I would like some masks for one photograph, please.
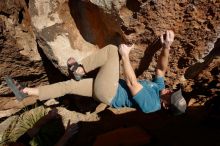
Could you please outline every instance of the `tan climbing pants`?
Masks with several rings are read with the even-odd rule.
[[[99,101],[105,103],[109,105],[111,102],[116,93],[118,87],[119,73],[119,60],[118,49],[117,47],[112,45],[108,45],[89,56],[83,59],[81,62],[86,72],[89,72],[97,68],[100,68],[98,73],[95,79],[91,78],[87,79],[83,79],[79,81],[76,81],[72,79],[67,81],[57,83],[49,85],[47,85],[39,87],[39,96],[40,100],[45,100],[50,98],[54,98],[62,96],[66,94],[74,94],[84,96],[91,96],[98,100]]]

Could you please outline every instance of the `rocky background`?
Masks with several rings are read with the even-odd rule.
[[[185,96],[189,104],[205,105],[208,100],[219,98],[220,86],[220,0],[165,0],[161,1],[157,0],[0,0],[0,111],[0,117],[7,117],[19,111],[27,105],[31,105],[35,102],[34,98],[18,103],[4,81],[4,77],[9,75],[20,82],[26,82],[30,87],[63,81],[68,79],[66,65],[66,61],[71,55],[79,61],[94,52],[109,44],[117,45],[120,43],[135,43],[136,47],[131,54],[132,65],[139,79],[151,79],[155,70],[157,57],[160,52],[160,46],[157,37],[166,30],[171,29],[175,31],[175,40],[172,47],[169,70],[166,77],[167,87],[176,88],[180,82],[183,87]]]

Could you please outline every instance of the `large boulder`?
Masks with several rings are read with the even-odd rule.
[[[68,1],[64,0],[53,0],[55,1],[47,0],[34,0],[29,2],[29,11],[31,19],[31,23],[35,33],[38,43],[43,50],[46,55],[55,66],[60,69],[64,73],[68,73],[65,72],[66,62],[69,57],[74,57],[78,61],[89,55],[97,49],[97,47],[89,42],[85,41],[76,25],[74,18],[72,16],[71,9],[72,7]]]
[[[170,68],[167,75],[171,85],[181,82],[186,78],[190,79],[195,77],[205,68],[191,67],[190,72],[184,72],[190,67],[197,63],[205,62],[208,55],[215,48],[219,48],[217,41],[220,35],[219,7],[220,3],[217,1],[204,2],[200,1],[193,2],[183,1],[178,2],[174,1],[167,2],[153,1],[121,0],[117,1],[113,0],[91,0],[63,1],[59,0],[53,1],[37,1],[32,1],[28,4],[31,17],[31,22],[34,27],[36,36],[40,40],[38,42],[52,62],[62,71],[62,66],[65,66],[66,60],[69,56],[73,56],[79,60],[92,53],[95,49],[94,44],[101,48],[109,44],[116,44],[121,43],[118,41],[133,43],[137,45],[136,49],[132,52],[131,56],[133,65],[139,78],[151,78],[156,66],[156,59],[159,53],[155,53],[159,48],[152,44],[157,37],[167,29],[173,29],[176,33],[176,38],[173,47],[173,51],[171,51]],[[212,53],[211,56],[218,56],[220,53]],[[210,60],[206,65],[210,64]],[[177,79],[174,84],[174,79]],[[118,37],[122,38],[120,41]]]

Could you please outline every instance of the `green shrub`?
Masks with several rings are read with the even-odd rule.
[[[38,107],[36,108],[31,110],[24,113],[16,120],[12,122],[5,132],[3,136],[3,139],[6,141],[10,142],[14,141],[27,131],[30,128],[41,118],[48,113],[48,110],[43,107]],[[33,146],[51,146],[55,144],[62,135],[64,132],[64,126],[63,126],[61,118],[59,118],[51,121],[42,127],[39,132],[37,136],[36,135],[30,143]]]

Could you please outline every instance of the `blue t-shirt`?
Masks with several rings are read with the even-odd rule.
[[[111,103],[111,106],[115,108],[124,107],[133,107],[139,109],[144,112],[147,113],[153,112],[161,109],[159,91],[165,88],[164,79],[163,77],[156,77],[153,81],[153,82],[146,80],[142,80],[138,81],[143,87],[133,98],[128,87],[125,81],[121,79],[119,80],[119,84],[116,95],[113,99]]]

